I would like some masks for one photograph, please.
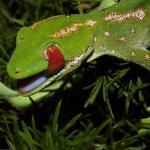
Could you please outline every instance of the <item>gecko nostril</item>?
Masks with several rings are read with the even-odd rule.
[[[20,72],[21,71],[17,68],[15,71],[15,74],[19,74]]]

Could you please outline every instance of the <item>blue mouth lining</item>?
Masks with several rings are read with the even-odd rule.
[[[18,81],[18,92],[21,94],[26,94],[34,90],[35,89],[44,82],[48,79],[48,75],[47,72],[44,72],[40,73],[36,75],[31,76],[31,77],[24,79]]]

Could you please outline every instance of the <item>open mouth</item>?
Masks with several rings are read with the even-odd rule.
[[[25,79],[19,80],[18,82],[19,90],[17,91],[23,95],[29,95],[34,93],[45,87],[49,82],[47,82],[48,79],[54,76],[64,68],[65,64],[65,60],[63,54],[62,54],[60,49],[55,45],[51,45],[45,49],[44,53],[46,58],[48,62],[48,68],[44,71],[35,75],[32,76]]]
[[[80,55],[80,60],[78,56],[74,61],[66,62],[65,66],[58,71],[52,74],[51,72],[50,74],[48,70],[47,70],[32,76],[24,79],[18,80],[18,91],[21,95],[26,96],[28,96],[34,94],[44,88],[48,86],[49,85],[50,85],[55,81],[57,81],[61,79],[68,74],[77,68],[81,65],[82,61],[80,61],[81,57],[82,58]]]
[[[83,55],[79,57],[77,57],[72,61],[66,62],[65,66],[61,68],[55,72],[51,73],[47,70],[32,76],[27,78],[18,80],[18,91],[21,95],[26,96],[28,96],[34,94],[44,88],[53,83],[53,82],[61,79],[68,74],[77,68],[81,65],[82,61],[79,60],[83,57]]]
[[[30,93],[39,86],[47,80],[49,76],[47,72],[48,71],[44,71],[40,73],[24,79],[18,80],[18,92],[22,95],[26,95]]]
[[[89,47],[86,53],[80,55],[74,58],[74,59],[67,62],[64,62],[64,61],[63,57],[57,54],[57,58],[56,56],[54,61],[51,56],[48,58],[51,58],[49,62],[48,61],[50,68],[48,66],[48,69],[42,72],[32,76],[24,79],[18,80],[18,90],[20,94],[26,96],[34,94],[44,88],[51,84],[55,81],[57,81],[61,79],[66,76],[66,75],[70,73],[81,65],[83,61],[85,61],[88,57],[93,51],[93,49]],[[53,50],[53,55],[55,54]]]

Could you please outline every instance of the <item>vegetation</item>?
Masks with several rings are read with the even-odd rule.
[[[150,135],[150,100],[150,92],[150,73],[146,70],[139,66],[131,63],[128,63],[118,59],[110,57],[103,57],[90,63],[84,64],[81,67],[64,79],[64,84],[57,90],[49,91],[55,93],[48,97],[45,103],[35,104],[30,108],[26,110],[17,110],[13,108],[2,99],[0,103],[0,149],[21,150],[73,150],[142,150],[147,149],[150,145],[149,141]],[[90,11],[100,4],[100,0],[71,0],[50,0],[1,0],[0,3],[0,81],[12,88],[16,90],[16,81],[12,81],[8,76],[6,70],[6,66],[15,46],[15,38],[18,31],[23,25],[30,25],[37,21],[54,15],[63,14],[82,13]]]

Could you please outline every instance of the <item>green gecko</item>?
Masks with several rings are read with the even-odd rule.
[[[31,95],[39,91],[49,85],[61,79],[69,73],[80,66],[85,61],[89,62],[104,55],[114,56],[124,60],[136,63],[150,70],[150,53],[148,49],[150,46],[150,0],[124,0],[119,3],[102,10],[98,10],[85,14],[79,14],[67,16],[62,15],[46,19],[38,22],[28,27],[24,27],[18,32],[16,43],[16,48],[8,64],[7,69],[9,76],[14,79],[19,80],[20,85],[19,88],[19,94],[26,96]]]

